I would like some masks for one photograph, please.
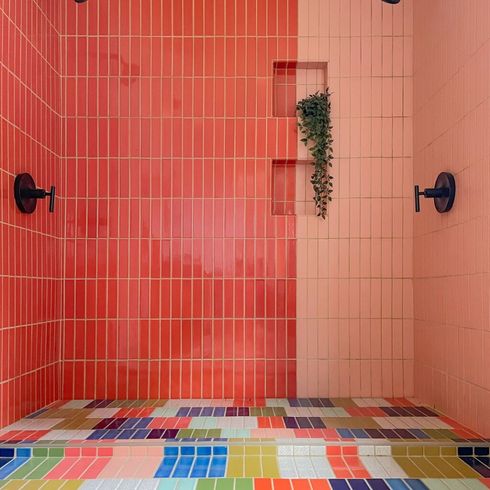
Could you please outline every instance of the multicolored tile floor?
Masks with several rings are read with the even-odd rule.
[[[195,442],[272,439],[278,441],[303,439],[333,442],[378,440],[409,441],[481,442],[480,436],[432,409],[418,405],[404,399],[269,399],[246,404],[242,401],[224,400],[89,400],[61,401],[36,412],[0,431],[0,444],[41,444],[98,441],[120,443],[164,440],[168,442],[174,441]]]
[[[252,405],[237,401],[175,400],[116,401],[110,400],[81,400],[55,403],[0,431],[0,489],[33,488],[134,489],[159,488],[170,490],[246,490],[407,489],[490,488],[490,444],[475,433],[435,411],[406,400],[363,399],[256,400]]]

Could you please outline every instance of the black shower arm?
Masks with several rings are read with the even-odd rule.
[[[423,190],[425,191],[420,191],[420,187],[416,184],[414,188],[415,198],[415,211],[420,213],[420,196],[424,196],[424,198],[435,198],[448,197],[451,191],[447,188],[427,188]]]
[[[50,190],[49,192],[44,189],[39,188],[33,189],[21,189],[21,197],[29,199],[44,199],[49,196],[50,198],[49,208],[49,212],[54,213],[55,195],[56,190],[55,186],[51,186]]]

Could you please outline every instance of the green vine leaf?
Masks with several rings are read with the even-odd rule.
[[[303,99],[298,102],[296,108],[299,120],[297,125],[304,137],[300,140],[307,146],[310,144],[309,151],[313,159],[314,170],[310,181],[312,184],[314,192],[314,200],[317,211],[317,215],[325,219],[327,211],[327,203],[332,199],[330,195],[333,191],[332,177],[328,171],[332,167],[333,153],[333,144],[330,93],[328,88],[323,92],[317,92]]]

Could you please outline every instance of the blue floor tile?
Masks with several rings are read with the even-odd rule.
[[[176,456],[172,456],[166,457],[168,456],[164,457],[162,462],[156,472],[155,475],[156,478],[168,478],[171,476],[178,458]]]

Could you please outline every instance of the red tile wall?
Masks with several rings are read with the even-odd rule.
[[[54,184],[62,194],[61,139],[61,97],[59,15],[59,0],[18,1],[0,0],[0,284],[0,428],[60,397],[60,340],[62,327],[63,243],[63,199],[58,200],[55,214],[48,214],[47,202],[40,202],[34,215],[22,215],[15,206],[13,196],[13,184],[16,173],[29,171],[40,186],[47,187]]]
[[[229,397],[252,398],[294,396],[296,391],[295,357],[296,344],[295,217],[271,215],[271,159],[295,158],[297,137],[295,118],[273,118],[273,60],[296,59],[297,0],[91,0],[81,6],[67,1],[63,35],[67,175],[66,284],[66,320],[63,347],[63,398]]]

